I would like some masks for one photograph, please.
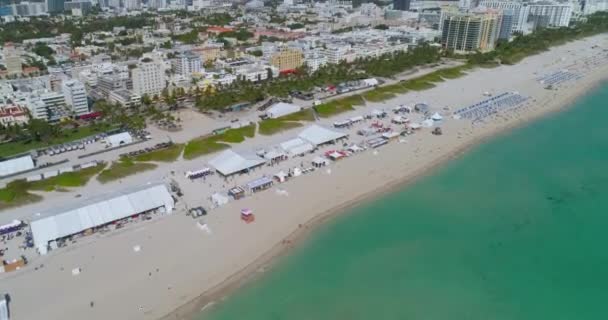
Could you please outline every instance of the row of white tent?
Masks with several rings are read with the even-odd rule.
[[[335,131],[313,124],[305,129],[295,138],[282,142],[275,148],[265,154],[263,158],[254,153],[238,153],[231,149],[225,150],[209,161],[209,165],[224,176],[228,176],[249,170],[262,165],[268,160],[283,156],[296,156],[313,151],[317,146],[332,142],[347,137],[347,134]]]
[[[30,182],[44,180],[64,173],[71,172],[84,169],[91,167],[97,166],[99,163],[95,160],[90,162],[84,163],[80,165],[61,168],[57,170],[53,170],[26,177],[26,181]]]

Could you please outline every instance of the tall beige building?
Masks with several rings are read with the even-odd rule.
[[[4,60],[4,64],[6,68],[9,75],[20,74],[22,73],[22,64],[20,54],[12,44],[7,43],[4,47],[3,52]]]
[[[271,65],[279,69],[279,71],[283,71],[296,69],[302,66],[304,62],[304,57],[302,51],[297,49],[289,48],[281,48],[278,52],[272,55],[270,61]]]
[[[501,16],[500,12],[491,10],[468,12],[464,12],[452,10],[442,12],[441,25],[442,34],[441,43],[444,50],[452,50],[456,53],[487,52],[494,49],[499,36],[501,21]]]

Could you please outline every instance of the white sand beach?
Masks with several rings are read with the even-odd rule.
[[[167,164],[159,164],[158,169],[106,184],[91,181],[87,186],[71,192],[58,192],[47,195],[44,202],[19,208],[3,213],[7,220],[34,214],[47,208],[76,201],[75,194],[82,194],[82,199],[127,187],[158,181],[177,180],[185,195],[177,205],[175,214],[102,235],[98,235],[35,259],[25,269],[0,275],[1,290],[11,295],[11,320],[57,319],[188,319],[208,303],[220,300],[246,280],[263,270],[270,273],[272,258],[294,247],[315,225],[361,201],[412,181],[488,138],[541,116],[560,110],[604,80],[608,72],[608,34],[569,43],[524,60],[517,65],[475,70],[460,78],[446,81],[429,90],[407,93],[382,103],[372,103],[332,119],[319,120],[319,124],[329,127],[334,121],[364,114],[382,108],[388,111],[397,105],[424,102],[444,116],[443,135],[432,135],[428,128],[377,149],[359,153],[321,169],[213,210],[204,219],[211,232],[206,232],[197,227],[197,221],[186,215],[186,206],[208,205],[212,192],[252,180],[257,177],[292,168],[313,157],[291,159],[272,167],[266,166],[249,174],[226,181],[219,179],[191,182],[182,176],[185,171],[203,167],[212,156],[189,161],[181,160]],[[488,98],[484,93],[495,95],[515,91],[529,99],[517,108],[494,115],[474,124],[470,120],[450,118],[453,111]],[[299,128],[268,137],[259,135],[237,146],[237,150],[255,150],[259,147],[275,144],[297,135]],[[565,81],[548,90],[537,78],[564,70],[583,77],[577,80]],[[247,224],[240,220],[241,208],[251,208],[256,216],[256,222]],[[351,143],[363,139],[352,132],[370,124],[370,120],[349,130]],[[72,275],[73,268],[81,268],[81,274]],[[333,148],[324,146],[316,155]]]

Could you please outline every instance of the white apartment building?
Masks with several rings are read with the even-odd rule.
[[[137,10],[141,9],[142,2],[140,1],[142,0],[124,0],[124,8],[127,10]]]
[[[571,3],[538,2],[528,4],[528,22],[532,21],[536,22],[538,19],[538,25],[544,27],[567,27],[569,24],[572,16],[573,8],[573,4]]]
[[[146,94],[150,96],[159,95],[166,86],[165,73],[162,62],[146,57],[141,59],[137,65],[137,67],[132,70],[132,74],[133,90],[135,94],[142,96]]]
[[[179,55],[175,58],[171,60],[171,64],[172,68],[176,74],[180,74],[180,75],[188,77],[195,73],[199,73],[203,70],[202,67],[202,61],[200,55],[198,55],[188,52]]]
[[[271,71],[271,73],[274,77],[275,71],[278,73],[278,68],[270,66],[254,65],[248,64],[250,65],[245,65],[237,68],[234,72],[237,78],[240,79],[253,82],[261,81],[265,80],[269,78],[269,68]]]
[[[68,117],[69,115],[66,108],[66,103],[64,94],[59,92],[48,92],[40,94],[40,98],[44,105],[46,110],[47,116],[46,120],[50,122],[58,121],[65,117]]]
[[[346,44],[344,45],[328,45],[323,49],[321,50],[322,54],[326,56],[327,60],[327,63],[333,64],[337,64],[343,61],[350,62],[354,61],[356,57],[356,53],[352,49],[351,45]]]
[[[564,27],[568,26],[573,12],[573,3],[558,3],[545,1],[543,2],[525,3],[516,1],[492,0],[482,0],[479,5],[488,8],[506,10],[512,10],[513,15],[512,28],[512,32],[520,32],[527,34],[533,31],[538,27]]]
[[[326,56],[321,54],[317,51],[315,51],[310,53],[305,56],[305,62],[311,72],[315,72],[316,71],[320,68],[328,63],[328,60]]]
[[[111,91],[109,97],[110,102],[117,103],[125,107],[129,107],[136,106],[141,104],[141,97],[135,94],[130,91],[125,89],[120,89],[122,90]]]
[[[65,97],[66,104],[71,107],[73,113],[77,116],[83,115],[89,113],[89,108],[87,98],[87,93],[85,87],[83,83],[77,80],[68,80],[63,82],[62,87],[62,91]]]
[[[151,0],[149,1],[148,2],[148,8],[153,9],[162,9],[167,7],[167,0]]]

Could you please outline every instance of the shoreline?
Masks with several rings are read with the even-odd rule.
[[[122,231],[84,238],[76,244],[44,256],[32,258],[31,265],[18,273],[1,275],[4,290],[11,294],[14,319],[63,319],[67,313],[71,318],[148,320],[205,318],[228,305],[219,305],[239,290],[261,277],[263,272],[280,272],[282,258],[293,250],[304,247],[319,229],[348,213],[355,213],[351,209],[403,188],[415,188],[419,180],[451,167],[453,160],[466,161],[467,152],[481,152],[486,142],[532,122],[573,106],[576,100],[600,85],[608,73],[608,34],[576,41],[527,58],[515,65],[473,69],[460,78],[437,83],[435,87],[422,91],[411,91],[382,102],[371,102],[335,117],[318,119],[317,125],[332,127],[335,121],[370,113],[377,109],[388,111],[399,105],[412,105],[422,102],[445,117],[443,122],[434,124],[442,128],[444,135],[431,135],[431,129],[422,129],[414,134],[399,138],[383,147],[354,154],[346,160],[332,162],[326,167],[276,185],[268,191],[260,192],[211,210],[209,215],[196,220],[186,215],[189,207],[210,207],[212,193],[229,189],[232,185],[243,185],[262,175],[268,176],[310,163],[315,156],[335,150],[336,145],[323,146],[313,154],[291,158],[279,164],[264,166],[245,174],[224,179],[214,178],[191,181],[181,173],[198,168],[213,157],[159,164],[157,169],[104,185],[90,183],[78,192],[85,197],[127,187],[161,181],[178,183],[183,192],[174,214],[144,223],[137,223]],[[505,112],[491,113],[481,121],[452,119],[453,111],[505,93],[527,98],[523,103],[505,105]],[[236,153],[277,145],[298,135],[300,128],[269,136],[257,136],[236,147]],[[358,135],[357,130],[380,125],[395,128],[390,113],[388,118],[368,120],[339,131],[350,134],[349,143],[365,143],[367,138]],[[561,83],[548,91],[541,79],[550,78],[564,69],[583,77]],[[74,192],[54,194],[43,207],[55,206],[73,200]],[[239,211],[248,207],[256,213],[256,223],[248,224],[241,222]],[[44,209],[41,204],[19,209],[25,214]],[[408,114],[411,121],[423,121],[422,113]],[[69,271],[79,267],[81,271],[76,277]],[[209,227],[205,233],[199,226],[200,221]]]
[[[281,241],[276,244],[253,261],[215,286],[203,292],[198,296],[182,305],[158,320],[190,320],[223,302],[241,288],[263,276],[266,272],[271,271],[279,260],[298,248],[304,242],[320,227],[343,215],[347,214],[353,208],[378,199],[395,191],[410,187],[418,181],[435,173],[451,162],[459,159],[476,147],[538,121],[541,121],[555,114],[568,111],[575,107],[577,101],[589,93],[596,90],[608,81],[608,75],[593,75],[593,79],[581,88],[574,90],[561,100],[559,104],[554,104],[547,109],[543,109],[549,102],[542,103],[533,109],[526,119],[511,121],[493,130],[484,133],[456,149],[451,151],[414,172],[390,181],[384,186],[373,190],[342,203],[316,215],[301,225]]]

